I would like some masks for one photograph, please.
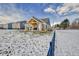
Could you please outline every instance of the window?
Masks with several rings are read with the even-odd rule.
[[[35,30],[37,30],[37,28],[32,29]]]

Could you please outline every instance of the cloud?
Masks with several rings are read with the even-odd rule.
[[[0,23],[6,23],[13,22],[20,21],[25,19],[24,14],[25,12],[22,10],[21,9],[17,9],[15,4],[10,4],[4,3],[6,4],[0,4]]]
[[[61,6],[57,7],[57,9],[56,10],[59,15],[66,15],[73,12],[78,13],[79,13],[79,4],[75,3],[66,3]]]
[[[49,7],[45,9],[44,8],[44,12],[51,13],[55,13],[55,10],[53,8]]]
[[[51,26],[58,24],[60,24],[62,22],[61,21],[52,23],[51,22]]]
[[[44,8],[44,12],[51,13],[51,14],[56,13],[58,15],[63,15],[63,16],[73,13],[74,14],[78,14],[79,12],[79,4],[77,3],[65,3],[61,5],[58,5],[56,9],[53,9],[51,6],[45,9]]]

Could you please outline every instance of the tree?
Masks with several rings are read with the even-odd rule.
[[[60,27],[60,24],[55,24],[55,28],[58,27]]]
[[[68,19],[65,19],[65,20],[61,22],[60,27],[64,29],[68,28],[70,23]]]

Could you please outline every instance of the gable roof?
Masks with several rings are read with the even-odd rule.
[[[49,25],[50,25],[50,23],[49,18],[47,18],[39,19],[33,16],[32,18],[34,18],[36,20],[40,22],[44,22]]]
[[[50,23],[49,18],[45,18],[40,20],[44,21],[46,24],[50,25]]]
[[[40,22],[41,22],[40,19],[37,18],[33,16],[32,18]]]

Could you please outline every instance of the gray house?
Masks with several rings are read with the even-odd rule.
[[[49,18],[47,18],[39,19],[33,16],[32,18],[31,18],[27,21],[22,21],[14,22],[6,24],[0,24],[0,28],[7,29],[23,29],[29,31],[46,31],[50,30],[51,27],[50,24]]]

